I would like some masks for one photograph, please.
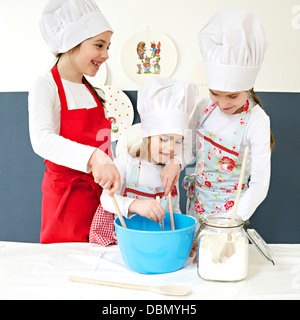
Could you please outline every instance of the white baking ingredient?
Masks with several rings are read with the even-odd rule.
[[[207,280],[222,281],[238,281],[243,279],[247,276],[248,270],[248,241],[243,237],[236,237],[233,233],[232,242],[234,243],[235,253],[229,258],[221,263],[218,259],[221,251],[227,240],[227,233],[220,233],[220,234],[212,232],[213,233],[208,233],[201,238],[198,250],[198,273],[200,277]]]

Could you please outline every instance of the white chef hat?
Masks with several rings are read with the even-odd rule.
[[[188,80],[181,80],[169,79],[157,76],[153,76],[138,92],[137,108],[141,118],[142,134],[143,138],[156,135],[165,134],[179,134],[184,136],[185,130],[188,129],[189,119],[190,115],[198,102],[198,89],[195,83]]]
[[[201,52],[206,65],[208,85],[210,89],[227,92],[234,92],[247,91],[253,87],[264,57],[267,45],[267,40],[265,31],[259,18],[251,12],[229,8],[223,8],[217,12],[203,29],[199,33],[198,40]]]
[[[40,27],[42,34],[52,53],[55,55],[66,52],[75,47],[86,39],[93,37],[106,31],[113,31],[109,24],[93,0],[49,0],[44,8],[40,22]]]

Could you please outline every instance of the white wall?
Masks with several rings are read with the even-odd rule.
[[[139,86],[127,78],[121,67],[120,54],[123,46],[128,38],[135,33],[149,28],[166,34],[174,41],[178,51],[178,65],[173,75],[175,78],[187,77],[189,71],[197,61],[201,58],[197,43],[197,35],[199,31],[216,10],[226,5],[252,10],[262,19],[269,38],[269,48],[261,71],[255,87],[256,91],[293,92],[300,92],[300,0],[187,0],[95,0],[111,24],[115,32],[113,37],[109,60],[107,64],[108,72],[108,79],[107,83],[123,90],[137,90]],[[38,74],[42,74],[54,64],[54,58],[50,53],[40,34],[38,23],[40,15],[46,0],[0,0],[0,91],[28,91],[31,82]]]

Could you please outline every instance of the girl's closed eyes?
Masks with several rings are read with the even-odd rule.
[[[164,134],[164,136],[160,136],[160,138],[161,142],[165,143],[171,140],[172,140],[172,137],[174,140],[174,137],[165,136]],[[184,139],[185,138],[181,137],[175,140],[175,144],[181,145],[183,143]]]

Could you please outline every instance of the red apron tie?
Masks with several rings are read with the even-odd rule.
[[[76,183],[81,182],[83,181],[88,183],[88,185],[92,188],[94,192],[96,192],[98,198],[100,199],[101,194],[100,189],[95,186],[95,183],[93,179],[90,175],[78,175],[71,179],[71,180],[66,189],[54,215],[55,219],[59,219],[65,204],[73,187]]]

